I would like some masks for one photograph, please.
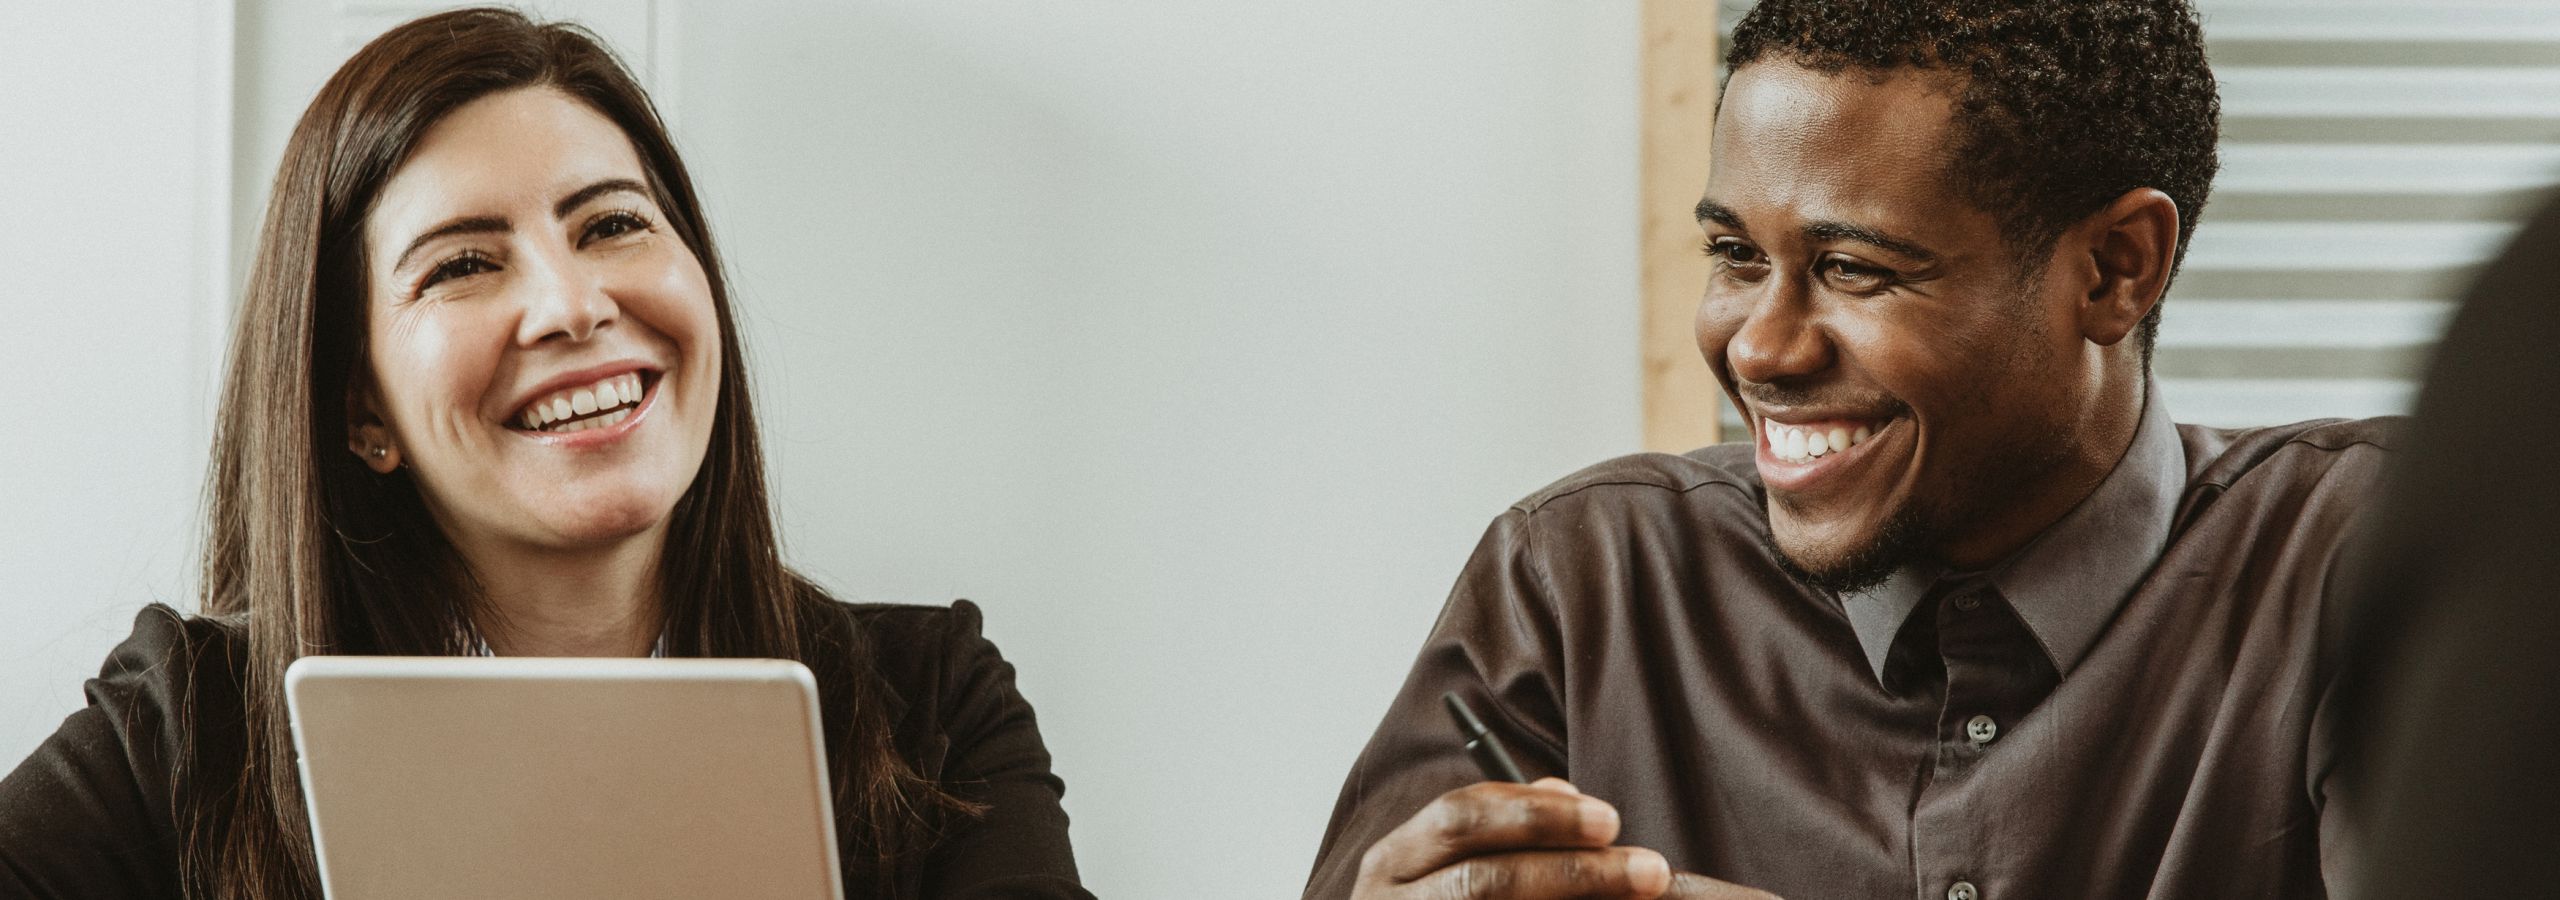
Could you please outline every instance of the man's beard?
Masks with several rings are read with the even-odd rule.
[[[1886,519],[1872,540],[1829,562],[1814,567],[1798,560],[1777,542],[1772,527],[1760,529],[1760,538],[1782,572],[1805,586],[1834,595],[1866,591],[1884,582],[1903,566],[1927,558],[1936,542],[1937,531],[1914,503],[1907,502]]]
[[[1782,571],[1808,587],[1837,594],[1860,592],[1875,587],[1906,565],[1922,562],[1946,566],[1942,553],[1949,543],[1992,519],[2012,497],[1998,486],[2047,479],[2068,460],[2068,448],[2055,442],[2018,435],[2006,442],[2011,452],[1982,460],[1953,476],[1962,487],[1951,494],[1964,499],[1950,506],[1910,497],[1891,513],[1868,541],[1826,562],[1812,565],[1788,552],[1774,536],[1775,509],[1759,535]],[[1771,505],[1792,505],[1772,491],[1768,501]]]

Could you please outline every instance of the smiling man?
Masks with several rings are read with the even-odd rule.
[[[1309,898],[1760,896],[1749,887],[1805,898],[2317,897],[2346,852],[2333,835],[2321,715],[2334,674],[2332,577],[2387,446],[2388,423],[2332,421],[2236,431],[2175,425],[2147,370],[2160,307],[2215,173],[2218,104],[2194,12],[2181,0],[1767,1],[1735,28],[1700,221],[1712,272],[1695,328],[1702,353],[1749,425],[1752,442],[1606,461],[1532,495],[1495,520],[1342,795],[1306,892]],[[1503,735],[1537,785],[1483,784],[1439,706],[1456,691]]]

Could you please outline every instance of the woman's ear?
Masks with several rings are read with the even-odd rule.
[[[347,399],[348,449],[359,457],[367,467],[379,474],[389,474],[401,465],[399,451],[392,431],[380,409],[380,404],[370,379],[360,373],[350,386]]]
[[[2137,188],[2124,194],[2084,222],[2086,247],[2097,276],[2082,299],[2078,317],[2084,337],[2101,346],[2112,346],[2131,333],[2160,300],[2177,255],[2180,212],[2172,199],[2155,188]]]

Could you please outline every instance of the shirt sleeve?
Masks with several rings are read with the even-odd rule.
[[[986,806],[982,816],[958,818],[936,847],[927,868],[924,896],[950,900],[1092,898],[1079,882],[1068,837],[1068,819],[1062,807],[1063,783],[1051,770],[1051,758],[1040,735],[1033,709],[1016,688],[1013,668],[982,634],[978,607],[960,600],[949,618],[945,723],[950,744],[941,780],[945,789],[961,799]]]
[[[1484,780],[1465,752],[1439,697],[1446,692],[1458,693],[1502,740],[1527,777],[1571,776],[1564,748],[1558,621],[1531,547],[1530,514],[1515,508],[1492,523],[1458,580],[1407,679],[1346,779],[1303,895],[1310,900],[1336,900],[1350,896],[1367,849],[1439,795]]]
[[[134,634],[109,655],[98,677],[85,683],[88,706],[78,711],[0,782],[0,896],[34,898],[116,898],[179,897],[175,833],[169,800],[169,776],[176,747],[169,718],[184,683],[171,672],[184,631],[176,612],[154,605],[138,617]]]

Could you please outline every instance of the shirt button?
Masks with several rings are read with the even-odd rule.
[[[1986,715],[1976,715],[1966,722],[1966,736],[1973,745],[1980,746],[1989,743],[1997,736],[1998,727],[1994,719]]]
[[[1980,894],[1975,885],[1968,881],[1958,881],[1949,887],[1946,893],[1947,900],[1980,900]]]
[[[1966,594],[1955,599],[1954,605],[1957,610],[1965,612],[1972,612],[1979,608],[1981,601],[1978,595]]]

